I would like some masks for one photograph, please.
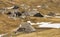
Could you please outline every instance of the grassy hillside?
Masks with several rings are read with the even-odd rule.
[[[37,9],[39,11],[44,14],[49,13],[47,12],[52,11],[56,13],[60,13],[60,1],[58,0],[36,0],[38,1],[34,0],[11,0],[13,1],[9,0],[7,0],[3,1],[5,0],[0,0],[1,4],[0,3],[0,7],[7,7],[15,5],[15,4],[19,6],[22,4],[24,4],[30,6],[29,10],[30,9],[33,8]],[[35,7],[37,6],[40,5],[45,6],[45,8],[39,8]],[[46,7],[47,6],[49,7]],[[20,8],[21,8],[21,7],[20,6]],[[28,9],[27,9],[27,10],[28,10]]]
[[[23,8],[22,10],[21,4],[25,4],[31,7],[27,9],[26,8],[26,12],[28,9],[33,9],[33,8],[38,10],[39,11],[43,14],[46,14],[50,12],[51,11],[55,13],[60,13],[60,0],[11,0],[13,1],[9,0],[0,0],[0,8],[9,7],[14,5],[18,5],[20,7],[19,10],[22,11],[25,9]],[[54,22],[60,23],[60,18],[53,18],[55,17],[47,18],[41,18],[37,17],[39,18],[35,17],[28,17],[25,19],[16,18],[18,19],[16,20],[8,18],[8,16],[4,14],[5,15],[1,15],[0,13],[0,34],[4,33],[8,33],[12,31],[14,29],[18,27],[20,23],[24,20],[25,21],[27,20],[31,20],[33,22],[49,22],[56,23]],[[26,33],[17,35],[15,37],[60,37],[60,32],[59,34],[60,29],[38,29],[37,32],[35,32],[27,34]],[[39,5],[44,6],[45,6],[44,8],[40,7],[42,8],[35,7]],[[46,8],[46,6],[47,6],[47,7]],[[28,35],[30,36],[27,36]],[[37,36],[35,36],[35,35],[36,35]]]

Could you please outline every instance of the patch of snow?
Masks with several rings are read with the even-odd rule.
[[[54,24],[46,22],[43,22],[39,23],[42,24],[38,26],[40,27],[45,28],[60,28],[60,23],[52,23]]]
[[[23,15],[21,16],[19,17],[21,18],[25,18],[27,17]]]
[[[44,15],[44,17],[51,17],[53,16]]]
[[[60,16],[55,16],[55,18],[60,18]]]
[[[46,22],[41,22],[33,23],[30,21],[26,21],[32,25],[38,25],[38,27],[43,28],[60,28],[60,23],[56,23]]]
[[[35,23],[39,25],[41,23],[37,22],[39,23]]]
[[[34,8],[32,9],[37,11],[37,9]]]
[[[26,22],[32,24],[30,25],[35,25],[37,23],[33,23],[30,21],[28,21]]]
[[[8,33],[4,34],[0,34],[0,37],[2,37]]]
[[[14,6],[10,7],[5,8],[7,9],[12,9]]]
[[[36,7],[40,8],[42,6],[39,5]]]

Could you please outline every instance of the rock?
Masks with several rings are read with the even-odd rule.
[[[38,13],[33,16],[35,17],[44,17],[42,14]]]
[[[17,18],[18,17],[22,15],[20,12],[15,12]]]
[[[5,14],[10,15],[13,13],[9,12]]]
[[[33,11],[28,11],[23,13],[22,16],[33,16],[37,13],[39,13],[39,11],[35,10],[31,10]]]
[[[13,9],[18,9],[19,8],[16,4]]]
[[[50,16],[54,16],[57,15],[53,12],[48,12],[50,13],[46,15]]]
[[[22,32],[20,31],[25,32],[34,32],[35,31],[34,27],[32,27],[30,23],[24,22],[22,22],[20,27],[17,29],[16,34],[18,32]]]
[[[21,28],[25,28],[25,32],[31,32],[35,31],[34,27],[32,27],[30,23],[24,22],[25,23],[21,23]]]

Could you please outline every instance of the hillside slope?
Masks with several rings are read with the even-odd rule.
[[[27,9],[26,10],[27,11],[30,9],[36,9],[42,13],[42,14],[46,14],[52,11],[52,12],[56,13],[60,13],[60,0],[0,0],[0,8],[3,8],[10,7],[14,5],[17,5],[21,8],[18,9],[21,11],[25,10],[25,9],[20,6],[23,4],[24,4],[28,6],[31,6]],[[25,21],[30,20],[33,22],[49,22],[56,23],[60,23],[60,18],[53,18],[55,17],[47,18],[41,18],[37,17],[39,18],[35,17],[28,17],[25,19],[16,18],[18,19],[16,20],[8,18],[8,16],[4,14],[5,15],[0,14],[0,34],[4,33],[8,33],[12,31],[13,30],[18,27],[23,20]],[[20,35],[20,34],[15,37],[37,37],[38,36],[39,37],[60,37],[60,32],[59,34],[60,29],[40,29],[38,30],[36,31],[38,32],[34,32],[29,34],[25,34],[25,33]],[[37,6],[42,6],[38,8]],[[27,36],[28,35],[30,36]],[[36,35],[36,36],[35,36],[35,35]]]

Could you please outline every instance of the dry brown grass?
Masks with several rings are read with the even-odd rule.
[[[49,2],[48,0],[13,0],[17,5],[20,6],[20,4],[24,4],[24,3],[28,5],[31,6],[30,8],[32,7],[32,8],[37,8],[42,14],[47,14],[49,11],[54,11],[55,13],[60,13],[60,0],[57,0],[55,1],[55,0],[53,0],[53,2]],[[13,19],[9,19],[9,18],[7,18],[7,15],[2,15],[0,14],[0,35],[1,33],[7,33],[8,32],[8,33],[11,32],[11,30],[15,29],[16,27],[18,27],[21,22],[21,19],[13,20]],[[19,35],[17,35],[16,37],[60,37],[60,29],[37,29],[37,32],[29,33],[29,34],[23,33],[23,34],[19,34]],[[60,18],[54,18],[54,17],[51,17],[51,18],[40,18],[38,17],[38,18],[37,17],[27,17],[27,19],[24,19],[24,20],[31,20],[32,22],[52,22],[52,23],[55,23],[56,22],[56,23],[60,23]],[[2,2],[2,4],[0,4],[0,8],[3,8],[4,7],[12,6],[13,4],[12,3],[9,3],[9,0],[6,0],[4,1],[4,0],[0,0]],[[37,8],[36,6],[39,5],[45,4],[48,5],[49,7],[44,9],[43,8]],[[29,18],[31,18],[29,19]],[[33,6],[33,7],[32,6]]]
[[[5,15],[0,15],[0,34],[3,33],[9,32],[10,31],[15,28],[19,25],[21,20],[17,19],[17,20],[10,19]]]
[[[30,33],[26,34],[25,32],[25,34],[21,34],[16,37],[60,37],[60,32],[59,34],[60,29],[38,29],[37,32]]]

